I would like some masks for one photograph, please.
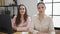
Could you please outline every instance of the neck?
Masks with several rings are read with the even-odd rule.
[[[44,14],[39,14],[38,20],[39,19],[41,22],[44,18]]]
[[[20,17],[21,23],[24,23],[24,15],[21,15],[21,19]]]
[[[23,16],[25,15],[21,15],[21,18],[25,17]]]
[[[44,18],[44,14],[39,14],[40,19],[41,18]]]

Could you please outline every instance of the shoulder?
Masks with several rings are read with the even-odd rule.
[[[28,15],[28,19],[31,19],[30,15],[29,17]]]
[[[18,16],[14,16],[12,20],[14,20],[12,21],[16,20],[16,17]]]
[[[28,20],[32,21],[31,20],[31,17],[29,15],[27,19]]]
[[[14,16],[15,19],[17,16]]]
[[[15,15],[12,20],[12,23],[15,23],[16,17]]]
[[[52,17],[46,16],[46,18],[49,23],[49,24],[53,23],[53,21]]]
[[[50,17],[46,15],[45,17],[47,18],[45,19],[52,20],[52,17]]]
[[[13,19],[14,19],[18,16],[14,16]]]

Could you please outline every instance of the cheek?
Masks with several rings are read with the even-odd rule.
[[[39,9],[38,12],[39,13],[40,13]]]
[[[21,9],[19,12],[21,13]]]
[[[45,12],[45,9],[42,10]]]
[[[39,10],[38,8],[38,12],[41,12],[40,8]]]
[[[25,10],[24,11],[25,13]]]
[[[24,12],[25,14],[25,9]]]
[[[38,9],[38,13],[40,10],[41,9]]]

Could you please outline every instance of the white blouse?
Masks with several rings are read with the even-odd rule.
[[[33,33],[33,34],[37,34],[38,30],[39,32],[43,32],[51,34],[55,34],[55,31],[53,26],[53,22],[51,18],[45,15],[43,20],[40,22],[38,19],[38,15],[34,15],[36,16],[32,17],[32,23],[31,21],[29,31]]]

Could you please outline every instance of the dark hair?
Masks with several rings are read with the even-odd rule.
[[[37,8],[39,4],[43,4],[45,7],[45,3],[41,2],[37,3]]]
[[[19,11],[21,6],[24,6],[25,8],[24,20],[25,23],[27,20],[28,15],[27,14],[27,10],[25,6],[26,5],[20,4],[18,8],[17,16],[16,19],[15,24],[16,22],[16,26],[20,24],[21,22],[20,18],[21,20],[21,15]]]

